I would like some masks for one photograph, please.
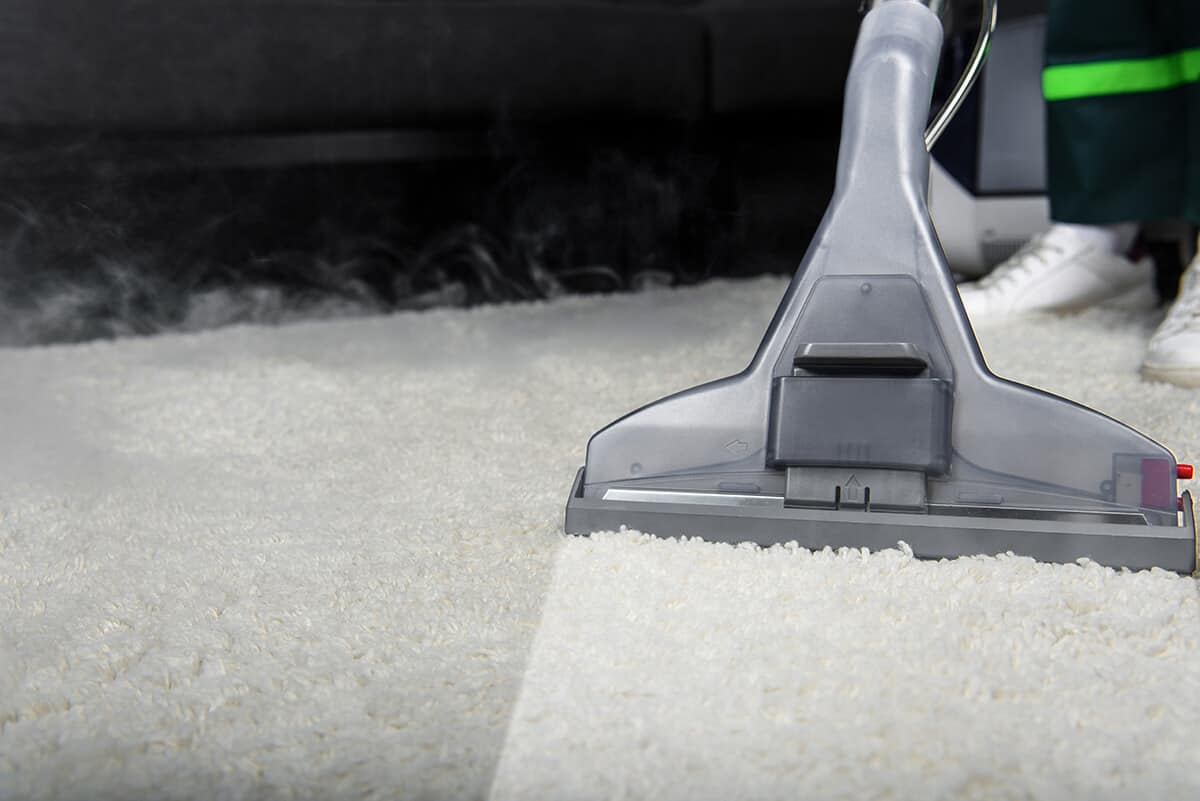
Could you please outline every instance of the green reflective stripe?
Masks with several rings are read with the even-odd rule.
[[[1106,95],[1164,90],[1200,79],[1200,47],[1150,58],[1104,61],[1050,66],[1044,69],[1042,79],[1044,97],[1048,102]]]

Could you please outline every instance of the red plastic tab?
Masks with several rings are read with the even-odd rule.
[[[1177,479],[1189,480],[1193,478],[1194,472],[1194,468],[1192,464],[1177,464]]]

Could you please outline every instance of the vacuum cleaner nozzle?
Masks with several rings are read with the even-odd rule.
[[[926,196],[930,163],[924,133],[943,34],[937,15],[919,0],[890,0],[876,4],[863,19],[847,83],[836,187],[830,206],[750,365],[739,374],[660,399],[612,423],[592,437],[567,503],[566,532],[580,534],[626,526],[661,536],[697,536],[707,540],[881,549],[905,540],[918,557],[936,558],[1014,552],[1046,561],[1071,562],[1085,557],[1106,565],[1193,572],[1197,564],[1197,541],[1190,494],[1177,494],[1178,465],[1170,451],[1135,430],[1085,406],[994,376],[985,365],[929,219]]]

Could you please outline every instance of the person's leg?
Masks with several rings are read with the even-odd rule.
[[[1158,92],[1148,92],[1121,65],[1132,59],[1151,58],[1161,50],[1160,20],[1168,13],[1161,8],[1181,0],[1130,3],[1125,0],[1052,0],[1049,7],[1043,88],[1047,104],[1047,180],[1054,226],[980,281],[959,287],[965,308],[974,322],[1001,320],[1033,311],[1070,311],[1105,303],[1151,308],[1158,300],[1153,285],[1153,261],[1147,257],[1134,262],[1126,257],[1140,221],[1177,213],[1181,189],[1178,153],[1183,134],[1178,105]]]
[[[1093,225],[1176,217],[1181,215],[1187,166],[1188,122],[1178,67],[1179,53],[1185,46],[1183,26],[1185,7],[1195,7],[1194,0],[1052,0],[1049,8],[1043,90],[1046,102],[1047,181],[1053,220]]]

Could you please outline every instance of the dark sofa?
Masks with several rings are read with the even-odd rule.
[[[604,118],[687,121],[785,110],[837,101],[858,21],[857,0],[409,0],[10,0],[0,8],[0,131],[67,130],[113,133],[234,133],[427,127],[495,119],[536,122]]]

